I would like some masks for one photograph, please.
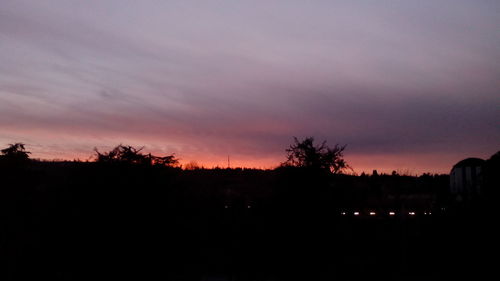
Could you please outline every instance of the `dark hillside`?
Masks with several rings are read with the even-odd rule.
[[[184,170],[175,168],[117,163],[75,162],[33,162],[20,165],[3,165],[0,174],[2,180],[0,190],[2,280],[45,278],[55,280],[87,279],[101,276],[116,279],[122,277],[149,279],[159,276],[168,280],[241,280],[326,280],[334,277],[364,280],[368,278],[390,280],[440,279],[470,273],[476,270],[489,237],[483,215],[480,211],[445,212],[448,178],[444,176],[407,177],[394,175],[364,176],[333,175],[320,171],[297,168],[283,168],[275,170],[233,169],[206,169]]]

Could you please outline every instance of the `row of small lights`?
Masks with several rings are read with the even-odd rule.
[[[231,207],[229,205],[225,205],[224,207],[225,209],[229,209]],[[249,209],[253,207],[251,205],[247,205],[246,208]]]
[[[407,213],[409,214],[407,215],[414,216],[416,215],[416,212],[411,211]],[[368,213],[370,214],[368,215],[372,216],[376,216],[377,214],[377,213],[372,211]],[[356,216],[360,216],[360,212],[356,211],[352,213],[354,214],[352,215]],[[392,211],[387,213],[391,216],[395,216],[396,214],[396,213]],[[432,215],[432,212],[424,212],[424,215]],[[341,212],[342,217],[343,216],[347,215],[347,212]]]
[[[416,215],[416,212],[411,211],[407,213],[409,214],[407,215],[414,216]],[[371,216],[376,216],[377,214],[376,212],[372,211],[370,211],[369,214]],[[396,214],[395,212],[391,211],[387,213],[391,216],[395,216]],[[360,214],[360,212],[356,211],[352,213],[355,216],[359,216]],[[424,212],[424,215],[432,215],[432,212]],[[347,215],[347,212],[341,212],[342,217],[343,216]],[[227,209],[230,207],[227,205],[225,205],[224,208]],[[247,205],[247,208],[250,209],[251,207],[251,205]],[[444,208],[443,209],[444,211]]]

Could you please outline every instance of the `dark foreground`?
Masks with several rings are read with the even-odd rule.
[[[122,166],[112,167],[88,163],[57,163],[3,169],[0,173],[2,179],[0,191],[0,280],[78,280],[131,278],[138,280],[446,280],[462,279],[482,280],[493,271],[494,261],[491,257],[496,238],[492,203],[476,204],[461,208],[450,206],[442,187],[447,182],[436,178],[424,181],[414,178],[334,178],[308,171],[204,170],[196,171]],[[400,211],[404,205],[416,207],[416,216],[398,215],[391,217],[382,214],[391,208]],[[419,196],[433,202],[413,203],[391,198],[406,198],[419,191],[430,196]],[[366,208],[377,209],[377,216],[367,216]],[[351,215],[355,207],[361,210],[360,217]],[[340,215],[340,210],[348,210],[345,216]],[[432,211],[432,215],[423,215],[423,211]]]

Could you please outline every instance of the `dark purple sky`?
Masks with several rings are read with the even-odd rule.
[[[0,4],[0,146],[15,142],[25,142],[36,158],[86,159],[91,156],[93,146],[106,150],[119,143],[146,146],[146,150],[159,154],[175,152],[182,162],[196,161],[201,164],[225,166],[229,154],[234,165],[272,168],[285,159],[285,150],[294,137],[314,136],[319,140],[326,139],[331,144],[349,144],[344,156],[358,172],[365,171],[448,172],[454,163],[466,157],[488,157],[500,149],[500,1],[461,0],[437,1],[215,1],[42,1],[2,0]]]

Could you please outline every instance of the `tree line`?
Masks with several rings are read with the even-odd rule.
[[[348,164],[344,158],[344,152],[346,145],[335,144],[332,148],[328,146],[325,140],[319,145],[315,145],[313,137],[307,137],[302,140],[294,137],[294,141],[286,150],[286,160],[280,164],[280,167],[294,167],[327,171],[334,174],[340,174],[352,169]],[[137,148],[129,145],[120,144],[106,152],[102,152],[95,148],[94,161],[99,163],[116,164],[124,164],[148,166],[179,167],[179,159],[173,154],[165,156],[159,156],[143,152],[144,147]],[[25,143],[13,143],[0,151],[0,162],[15,164],[23,164],[32,161],[29,156],[31,152],[27,151]]]

